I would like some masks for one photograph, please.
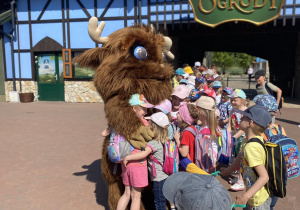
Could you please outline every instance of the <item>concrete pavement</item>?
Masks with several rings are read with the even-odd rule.
[[[76,103],[54,102],[35,102],[33,103],[0,103],[0,161],[0,210],[21,210],[25,209],[38,210],[66,210],[70,209],[81,210],[107,209],[107,190],[102,178],[100,170],[101,162],[101,147],[103,140],[100,134],[106,126],[105,116],[103,111],[104,103]],[[277,122],[285,128],[288,135],[296,140],[300,146],[299,138],[300,128],[296,127],[300,124],[300,109],[282,109],[282,115],[278,116]],[[288,181],[287,197],[279,200],[275,209],[300,209],[300,177]],[[230,184],[219,178],[227,190]],[[232,198],[241,193],[230,192]]]

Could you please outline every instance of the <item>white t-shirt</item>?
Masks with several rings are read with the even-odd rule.
[[[248,74],[252,75],[254,73],[254,69],[251,67],[249,68],[248,69]]]

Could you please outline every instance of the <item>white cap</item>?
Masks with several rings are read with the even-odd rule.
[[[151,120],[159,126],[163,128],[164,128],[169,125],[169,120],[167,116],[167,115],[162,112],[159,112],[151,115]]]
[[[188,79],[188,83],[195,86],[195,82],[196,76],[190,76]]]
[[[214,71],[212,69],[208,69],[206,72],[206,74],[213,75],[214,75]]]
[[[198,60],[197,62],[195,62],[194,66],[197,67],[195,66],[199,66],[200,68],[201,64]]]
[[[184,78],[185,79],[187,79],[190,75],[186,73],[182,75]]]

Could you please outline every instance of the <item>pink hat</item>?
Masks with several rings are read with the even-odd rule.
[[[174,88],[174,92],[170,95],[174,95],[180,98],[180,99],[184,99],[188,97],[189,95],[190,90],[187,86],[186,88],[186,85],[178,85]]]
[[[214,90],[210,88],[209,88],[205,90],[200,92],[200,95],[206,95],[215,99],[216,99],[216,94]]]
[[[167,99],[163,101],[158,105],[153,108],[155,108],[160,110],[165,114],[166,114],[170,112],[171,112],[172,108],[172,106],[171,102]]]

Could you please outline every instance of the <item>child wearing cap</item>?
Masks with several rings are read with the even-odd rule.
[[[237,156],[239,154],[242,142],[245,136],[244,131],[239,129],[239,124],[242,117],[242,115],[238,112],[233,111],[230,115],[230,118],[228,124],[227,131],[232,132],[232,136],[234,141],[234,147],[232,151],[233,151],[234,156]],[[230,97],[231,104],[233,109],[243,111],[247,109],[246,103],[247,103],[246,95],[243,90],[239,89],[234,89],[236,90],[226,97]],[[244,184],[241,173],[239,173],[238,177],[230,181],[231,184],[233,184],[230,188],[231,190],[236,191],[240,191],[244,190]],[[237,171],[238,172],[239,171],[239,167]]]
[[[254,76],[257,84],[256,86],[256,90],[258,95],[273,95],[273,93],[270,93],[270,91],[278,93],[276,95],[278,107],[279,109],[282,108],[281,95],[282,97],[282,90],[276,86],[269,82],[266,83],[266,71],[264,70],[258,70],[255,74]]]
[[[198,112],[194,104],[185,104],[187,103],[180,105],[179,111],[177,115],[177,122],[181,129],[180,130],[180,135],[177,131],[174,135],[174,138],[178,146],[178,149],[182,157],[188,157],[193,163],[194,161],[195,137],[197,130],[194,125],[196,124],[199,118]]]
[[[184,85],[179,85],[175,87],[173,93],[171,94],[172,96],[172,101],[171,99],[172,106],[172,110],[171,114],[173,119],[176,119],[177,117],[177,113],[179,109],[180,104],[186,100],[187,100],[188,97],[190,92],[189,88]]]
[[[199,76],[195,78],[195,89],[192,89],[190,92],[189,99],[190,97],[190,102],[195,102],[201,95],[199,94],[204,88],[207,89],[207,85],[205,85],[205,78],[200,76]]]
[[[222,85],[220,81],[214,81],[212,85],[212,89],[215,91],[216,95],[216,107],[218,107],[218,105],[219,105],[221,101]]]
[[[178,85],[179,85],[180,80],[183,79],[183,76],[185,73],[183,68],[179,68],[175,71],[175,75],[172,80],[172,85],[174,88]]]
[[[238,110],[234,110],[242,115],[243,115],[239,126],[241,130],[245,132],[246,138],[243,142],[241,151],[237,157],[233,162],[228,168],[221,168],[221,175],[227,176],[239,165],[241,165],[241,170],[246,187],[246,194],[236,196],[236,204],[247,204],[246,209],[257,209],[261,210],[270,209],[271,199],[269,194],[265,187],[265,185],[269,179],[268,173],[265,167],[266,153],[262,145],[257,142],[248,142],[254,139],[258,140],[264,143],[264,141],[261,135],[269,125],[271,122],[271,116],[268,111],[259,105],[255,105],[244,111]]]
[[[154,158],[148,158],[148,169],[150,173],[150,177],[153,182],[153,188],[155,208],[158,210],[166,209],[166,200],[163,194],[162,190],[164,183],[168,176],[163,170],[164,158],[164,145],[163,145],[165,141],[169,141],[167,129],[169,125],[169,121],[167,116],[163,112],[159,112],[152,115],[151,114],[150,127],[154,134],[154,139],[151,141],[149,141],[144,151],[126,156],[123,162],[125,166],[129,167],[128,161],[137,161],[145,158],[151,154]],[[144,174],[138,174],[135,176],[141,176]],[[154,159],[160,163],[155,162]]]
[[[212,97],[206,96],[201,96],[196,102],[197,109],[199,116],[200,123],[200,127],[198,132],[202,134],[204,136],[202,137],[207,136],[211,141],[212,146],[214,151],[213,153],[216,154],[212,159],[214,164],[214,169],[216,166],[218,150],[217,141],[216,142],[217,137],[222,135],[219,129],[218,130],[218,125],[217,120],[215,114],[215,101]],[[214,171],[207,171],[209,169],[205,168],[201,168],[206,171],[212,173]],[[204,160],[198,160],[201,162]]]
[[[230,95],[234,90],[232,88],[228,87],[227,87],[223,89],[221,97],[221,101],[218,107],[219,109],[220,114],[219,121],[219,126],[224,129],[227,129],[228,122],[229,120],[229,116],[232,109],[232,106],[230,102],[229,97],[226,96]]]
[[[139,159],[135,161],[130,161],[126,166],[121,162],[122,168],[122,172],[121,174],[123,182],[125,186],[125,190],[123,194],[118,202],[117,209],[126,209],[128,204],[131,198],[131,209],[139,209],[140,207],[141,192],[142,188],[148,186],[148,177],[146,157]],[[144,125],[149,126],[147,120],[144,119],[145,114],[147,114],[147,109],[154,106],[148,102],[142,94],[133,94],[130,99],[129,102],[132,107],[138,118],[140,118]],[[131,154],[140,153],[140,150],[134,148]]]

